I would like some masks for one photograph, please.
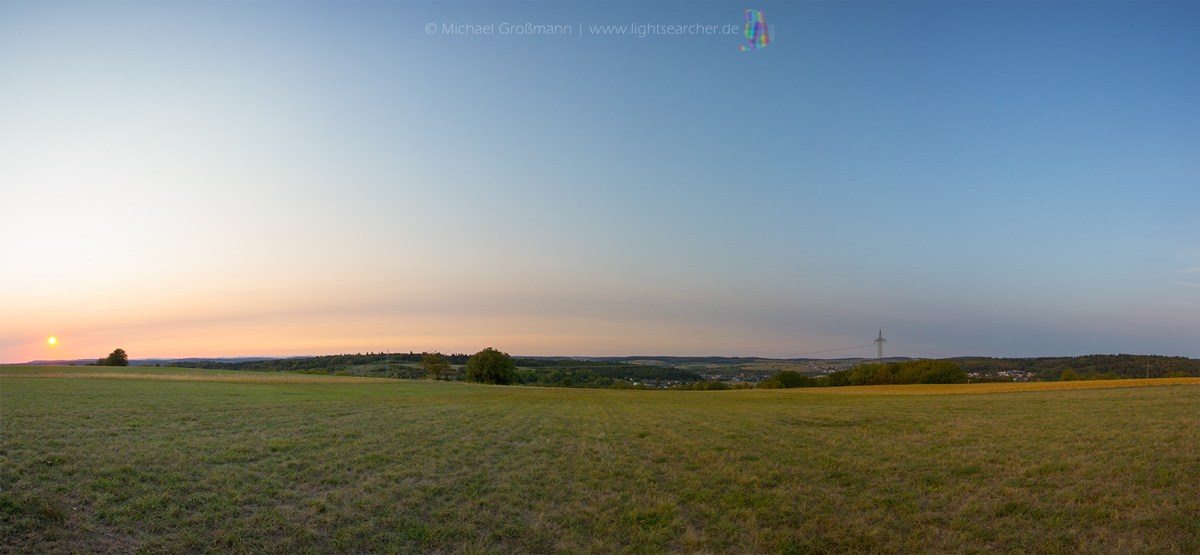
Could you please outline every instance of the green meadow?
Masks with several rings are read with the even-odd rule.
[[[119,369],[123,377],[98,379],[104,369],[1,367],[0,372],[0,552],[9,553],[1190,553],[1200,552],[1200,384],[948,395],[810,394],[802,390],[646,391],[483,386],[454,383],[163,369]]]

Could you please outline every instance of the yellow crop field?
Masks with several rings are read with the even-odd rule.
[[[1029,382],[1011,382],[964,384],[923,384],[856,386],[809,388],[800,388],[784,390],[770,390],[810,394],[861,395],[928,395],[996,393],[1088,389],[1168,385],[1193,385],[1200,384],[1200,378],[1155,378],[1150,379],[1093,380],[1089,381]]]

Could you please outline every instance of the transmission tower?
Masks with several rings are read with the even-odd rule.
[[[877,361],[881,363],[883,356],[883,345],[887,342],[882,336],[881,330],[880,329],[878,338],[874,342],[877,347]]]

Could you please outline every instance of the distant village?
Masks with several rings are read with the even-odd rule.
[[[968,379],[989,378],[993,377],[1010,378],[1016,382],[1028,382],[1033,375],[1029,372],[1015,370],[1011,371],[1001,371],[988,373],[974,372],[967,372]]]
[[[770,378],[778,369],[771,367],[736,367],[724,366],[702,370],[694,370],[704,381],[721,381],[731,385],[742,383],[754,384]],[[1003,370],[987,372],[976,371],[967,373],[968,378],[972,380],[986,379],[991,380],[1001,379],[1006,381],[1023,382],[1031,381],[1035,377],[1032,372],[1017,370]],[[835,363],[810,364],[796,370],[812,378],[822,377],[838,371],[846,370],[853,367],[855,363],[842,360]],[[687,385],[692,382],[681,380],[660,380],[650,379],[640,380],[630,379],[629,382],[636,386],[640,385],[651,388],[667,388]],[[690,369],[685,364],[675,368]]]

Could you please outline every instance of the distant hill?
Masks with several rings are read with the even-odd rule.
[[[38,365],[55,366],[78,365],[82,365],[90,362],[93,363],[98,359],[76,359],[72,360],[37,360],[24,363],[8,363],[5,365]]]

